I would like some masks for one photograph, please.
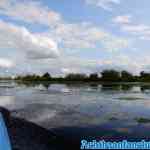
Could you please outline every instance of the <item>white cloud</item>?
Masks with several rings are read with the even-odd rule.
[[[8,2],[10,1],[6,0],[1,0],[0,3],[1,8],[3,6],[9,5],[8,4]]]
[[[52,35],[54,34],[57,38],[58,37],[62,39],[60,40],[63,46],[64,44],[65,48],[74,49],[94,48],[95,48],[96,42],[97,42],[103,39],[108,34],[101,30],[101,29],[94,26],[90,24],[86,23],[69,24],[65,23],[66,24],[61,24],[55,29],[57,30],[51,31],[53,32],[49,31],[53,34]]]
[[[21,20],[30,23],[37,23],[45,25],[52,26],[56,24],[61,20],[61,18],[60,14],[56,13],[56,12],[49,9],[48,7],[44,6],[41,2],[37,1],[32,1],[34,0],[29,1],[13,0],[1,0],[0,3],[0,14],[6,15],[16,20]]]
[[[101,27],[93,25],[90,23],[85,22],[79,23],[69,23],[64,20],[63,19],[60,14],[51,10],[40,2],[31,0],[31,1],[9,0],[2,0],[4,1],[0,3],[0,13],[8,16],[14,19],[15,20],[21,20],[25,22],[31,23],[35,23],[47,25],[49,28],[49,30],[46,34],[52,39],[56,38],[55,39],[59,45],[61,45],[63,49],[71,49],[75,50],[80,49],[96,48],[97,44],[102,45],[103,48],[107,50],[108,50],[109,47],[111,50],[108,51],[112,51],[113,47],[114,49],[114,42],[115,44],[115,48],[121,49],[121,47],[120,43],[117,38],[110,33],[106,31],[104,31]],[[111,4],[119,4],[121,0],[87,0],[88,3],[92,2],[95,3],[108,5]],[[38,41],[46,42],[48,38],[41,38],[36,36],[37,43],[39,43]],[[108,44],[113,46],[112,49]],[[54,45],[52,42],[50,44]],[[22,32],[26,32],[25,30]],[[118,48],[117,48],[117,44],[118,44]],[[31,35],[30,38],[32,38]],[[29,53],[32,54],[32,52]],[[10,44],[12,43],[11,41]],[[124,49],[124,44],[123,47]],[[38,52],[37,55],[38,57]]]
[[[1,49],[5,48],[9,48],[13,50],[16,50],[21,51],[27,55],[27,57],[34,58],[40,58],[38,59],[45,58],[54,58],[58,56],[59,54],[59,52],[57,48],[57,44],[51,39],[47,37],[42,36],[31,33],[25,28],[24,27],[20,27],[7,23],[3,21],[0,21],[0,47]]]
[[[146,31],[150,31],[150,26],[144,25],[142,24],[134,25],[130,24],[132,25],[126,25],[121,28],[125,31],[127,31],[132,33],[136,33],[134,34],[139,33],[145,33]]]
[[[112,10],[112,6],[115,5],[116,5],[120,4],[120,0],[85,0],[87,4],[94,5],[98,7],[100,7],[104,9],[109,11]]]
[[[121,50],[126,48],[129,47],[129,44],[130,46],[132,42],[130,42],[132,41],[124,38],[113,36],[109,36],[103,41],[103,45],[106,50],[110,52],[116,52],[121,51]]]
[[[16,61],[18,65],[16,67],[17,72],[30,73],[35,72],[39,73],[49,71],[53,74],[62,73],[77,72],[88,73],[95,72],[96,68],[99,67],[98,61],[94,60],[90,60],[81,58],[77,58],[74,56],[70,57],[63,51],[68,50],[70,51],[75,50],[84,51],[86,56],[86,49],[99,49],[99,53],[103,53],[105,51],[111,52],[115,51],[119,51],[127,47],[130,43],[127,39],[113,35],[111,32],[104,30],[101,26],[97,26],[93,24],[88,22],[74,23],[70,23],[64,20],[59,13],[52,11],[48,8],[40,3],[36,1],[30,1],[8,0],[4,0],[3,4],[0,0],[0,14],[4,14],[8,16],[14,20],[20,20],[27,23],[32,24],[34,23],[35,27],[40,24],[48,26],[48,30],[44,33],[34,33],[30,32],[27,28],[17,26],[0,20],[0,50],[4,50],[5,48],[16,51],[13,55],[17,55],[17,51],[22,54],[18,57]],[[101,1],[101,3],[106,4],[105,9],[110,9],[113,4],[119,4],[120,1],[114,0],[99,0],[99,5]],[[112,60],[102,60],[102,66],[111,65]],[[60,50],[62,48],[62,57],[56,58],[59,54],[60,56],[57,46],[59,45]],[[42,58],[55,58],[57,59],[41,59]],[[25,55],[28,58],[33,58],[31,59],[25,59]],[[126,20],[127,23],[127,17]]]
[[[127,46],[131,43],[125,38],[123,38],[115,36],[109,32],[104,30],[104,29],[99,26],[96,26],[90,23],[84,22],[80,23],[72,24],[64,23],[60,24],[53,30],[48,30],[50,31],[45,34],[47,35],[54,38],[63,48],[64,49],[68,49],[70,52],[85,49],[96,49],[100,47],[104,48],[103,49],[103,51],[109,51],[109,52],[122,50],[122,48],[129,47]]]
[[[131,21],[131,17],[132,19],[131,15],[125,15],[121,16],[118,16],[114,18],[113,19],[114,24],[115,23],[124,24],[129,24]]]
[[[134,21],[130,19],[132,18],[131,15],[124,15],[122,16],[118,16],[114,18],[113,19],[112,21],[116,24],[120,26],[120,28],[123,32],[131,34],[142,40],[150,40],[150,25],[149,25],[138,23],[132,22]]]
[[[4,58],[0,58],[0,68],[10,68],[14,66],[14,62],[11,61],[11,60]]]
[[[134,25],[130,24],[131,25],[126,25],[121,27],[122,31],[126,32],[133,35],[142,40],[150,40],[150,26],[141,24]]]
[[[78,68],[79,69],[71,68],[62,68],[61,70],[62,74],[66,74],[64,75],[71,73],[81,73],[81,67],[80,69]]]
[[[60,65],[61,66],[57,65],[57,67],[61,68],[61,72],[62,74],[75,73],[85,73],[89,74],[95,72],[100,72],[104,69],[115,69],[113,68],[120,70],[124,70],[122,69],[128,70],[131,72],[136,74],[140,72],[144,67],[148,65],[150,61],[149,61],[148,57],[136,58],[135,56],[134,60],[132,56],[131,58],[130,55],[127,55],[123,53],[118,54],[120,55],[113,55],[109,58],[100,58],[96,60],[96,59],[93,60],[77,58],[69,58],[65,61],[63,60],[56,61],[59,62],[59,61],[62,63],[59,63]],[[51,63],[50,61],[49,64]]]
[[[140,71],[144,70],[144,67],[148,65],[150,61],[149,61],[144,57],[142,57],[140,58],[131,56],[124,53],[120,53],[120,54],[113,56],[110,58],[103,59],[98,61],[99,67],[99,68],[103,70],[104,69],[114,69],[114,68],[118,70],[126,70],[130,71],[130,72],[135,74],[139,74]]]
[[[15,20],[19,20],[30,23],[36,23],[46,25],[49,27],[49,32],[46,31],[50,38],[53,39],[55,38],[59,44],[64,48],[62,49],[71,49],[75,50],[79,49],[96,48],[97,44],[101,44],[104,49],[108,49],[108,45],[106,45],[112,42],[116,43],[116,48],[117,46],[118,41],[115,37],[113,41],[114,36],[97,26],[97,27],[93,25],[90,23],[85,22],[79,23],[69,23],[64,20],[63,19],[60,14],[56,12],[51,10],[40,2],[31,0],[31,1],[9,0],[2,0],[0,4],[0,13],[8,16],[14,19]],[[117,0],[98,0],[97,2],[102,4],[102,3],[107,5],[110,4],[117,4],[121,1]],[[38,41],[40,40],[44,42],[48,40],[45,38],[41,38],[36,36],[37,43],[39,43]],[[121,48],[120,43],[118,49]],[[21,32],[26,32],[25,30]],[[51,41],[52,45],[55,45],[52,43]],[[89,1],[90,3],[90,0],[86,0]],[[29,53],[32,54],[32,52]],[[107,41],[109,42],[104,42]],[[10,44],[12,43],[11,41]],[[113,50],[108,50],[111,51]]]
[[[40,65],[41,72],[44,72],[50,70],[50,72],[52,75],[56,75],[56,74],[60,75],[61,74],[63,75],[69,73],[90,73],[94,71],[95,73],[95,68],[96,68],[98,64],[96,60],[89,59],[73,56],[63,56],[57,59],[49,60],[45,60],[41,62],[42,61],[36,61],[36,64],[39,65]]]

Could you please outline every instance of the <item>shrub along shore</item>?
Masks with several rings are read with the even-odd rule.
[[[127,71],[123,70],[124,71],[109,70],[105,70],[99,73],[92,73],[89,75],[78,73],[72,73],[68,74],[64,77],[53,77],[47,72],[40,76],[41,75],[32,74],[17,76],[14,78],[9,77],[5,78],[0,78],[2,80],[7,80],[32,81],[43,81],[60,82],[95,82],[150,82],[150,73],[142,71],[139,75],[134,75],[131,73]]]

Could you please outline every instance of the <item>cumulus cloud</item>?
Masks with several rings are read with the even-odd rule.
[[[69,49],[69,51],[73,51],[85,49],[97,49],[95,48],[103,47],[103,51],[106,51],[110,52],[118,50],[116,51],[118,51],[126,47],[130,44],[129,40],[128,40],[125,38],[115,36],[111,33],[105,30],[99,26],[94,25],[91,23],[86,22],[82,22],[82,23],[71,24],[65,23],[60,24],[53,30],[49,30],[46,34],[51,37],[56,38],[56,41],[62,45],[63,49]]]
[[[68,60],[64,61],[62,61],[61,66],[60,64],[59,68],[61,68],[61,72],[62,74],[75,73],[85,73],[89,74],[95,72],[100,72],[105,69],[114,69],[114,68],[118,70],[124,70],[122,69],[128,70],[133,73],[137,74],[143,69],[150,63],[149,59],[145,57],[139,58],[134,58],[134,59],[129,55],[122,53],[118,54],[120,55],[113,55],[109,58],[100,58],[96,60],[97,59],[90,59],[72,58],[68,58]],[[58,65],[56,66],[58,67]]]
[[[1,0],[0,3],[0,14],[6,15],[16,20],[19,20],[24,21],[30,23],[37,23],[45,25],[50,26],[57,24],[61,19],[61,18],[60,14],[55,12],[55,11],[50,10],[49,8],[45,6],[39,1],[32,1],[34,0],[29,1],[13,0]]]
[[[25,22],[35,26],[42,25],[46,25],[48,30],[44,32],[37,33],[33,33],[26,28],[18,26],[8,22],[0,21],[0,50],[9,49],[10,51],[14,51],[14,55],[17,55],[18,52],[22,54],[16,58],[17,65],[16,68],[17,72],[22,73],[41,73],[49,71],[54,75],[63,73],[64,74],[72,72],[77,73],[77,72],[86,73],[96,72],[97,68],[102,68],[101,65],[105,66],[109,65],[114,64],[113,60],[103,60],[103,57],[100,66],[99,61],[80,58],[77,58],[74,56],[71,57],[67,55],[66,50],[70,51],[75,50],[84,51],[86,56],[86,49],[96,50],[100,53],[119,51],[123,49],[128,47],[130,43],[126,38],[119,37],[114,35],[110,32],[106,30],[104,30],[101,26],[97,26],[89,22],[83,22],[71,23],[64,20],[60,14],[56,12],[51,10],[46,6],[44,6],[41,2],[37,1],[6,0],[2,0],[0,3],[0,13],[9,17],[12,21],[11,22],[20,20],[22,24]],[[101,7],[109,11],[114,4],[118,4],[121,2],[118,0],[97,0],[99,2],[99,7]],[[126,23],[130,21],[130,16],[123,19],[119,18],[117,19],[118,23],[120,22]],[[60,55],[60,53],[58,50],[58,46],[62,50],[61,57],[56,57]],[[57,58],[55,59],[44,59],[46,58]],[[93,4],[96,4],[96,0],[93,1]],[[92,0],[87,0],[88,2],[92,1]],[[101,4],[105,4],[105,6]]]
[[[50,38],[53,39],[57,40],[57,44],[58,43],[61,45],[63,49],[72,49],[76,50],[79,49],[96,48],[97,44],[98,43],[102,44],[102,47],[108,49],[108,44],[112,42],[116,43],[115,45],[117,48],[117,42],[115,37],[113,42],[113,38],[114,36],[99,27],[97,27],[88,22],[76,23],[69,23],[64,20],[60,14],[56,12],[51,10],[41,2],[40,1],[36,1],[30,0],[31,1],[10,0],[2,0],[0,3],[0,14],[3,14],[8,16],[15,20],[20,20],[29,23],[36,23],[44,25],[46,25],[49,27],[49,31],[46,31]],[[117,4],[121,1],[117,0],[99,0],[97,1],[99,4],[103,4],[102,3],[106,5],[111,4]],[[40,43],[39,40],[46,44],[47,38],[41,38],[36,36],[36,43]],[[24,29],[23,34],[27,34],[27,32]],[[36,53],[38,58],[38,55],[38,47]],[[92,0],[93,3],[96,3],[96,0]],[[55,47],[54,42],[50,43]],[[33,55],[33,50],[32,52],[31,50],[30,55]],[[91,0],[87,0],[89,4]],[[118,49],[121,48],[120,43]],[[31,39],[31,34],[29,35],[30,37],[29,39]],[[45,56],[43,52],[43,57]],[[41,53],[39,55],[42,56]],[[32,38],[33,40],[33,35]],[[104,41],[109,41],[107,42]]]
[[[136,33],[134,34],[139,33],[147,33],[145,32],[150,31],[150,26],[145,25],[141,24],[136,25],[130,24],[131,25],[126,25],[121,28],[125,31],[127,31],[132,33]]]
[[[11,60],[4,58],[0,58],[0,68],[10,68],[14,66],[14,62],[11,61]]]
[[[121,46],[117,38],[113,38],[116,36],[110,35],[112,34],[106,31],[105,31],[100,27],[94,25],[88,22],[74,23],[69,23],[64,20],[60,14],[56,12],[51,10],[40,2],[41,1],[37,1],[29,0],[31,1],[10,0],[3,0],[0,4],[0,13],[8,16],[16,20],[21,20],[25,22],[31,23],[35,23],[47,25],[49,27],[49,31],[46,31],[46,35],[47,33],[51,39],[55,39],[62,47],[62,49],[72,49],[76,50],[79,49],[96,48],[97,44],[102,45],[103,48],[107,50],[109,47],[111,52],[114,47],[114,44],[111,43],[115,43],[115,48],[119,49],[121,48]],[[97,3],[102,4],[108,5],[109,4],[119,4],[121,0],[97,0]],[[49,41],[45,38],[41,38],[36,36],[36,43],[39,43],[39,40],[44,42]],[[91,2],[96,3],[96,0],[87,0],[89,4]],[[106,45],[108,44],[113,45],[112,50],[110,46]],[[38,47],[36,53],[38,57]],[[33,51],[29,52],[32,56]],[[50,44],[55,46],[53,42]],[[23,34],[26,34],[24,29]],[[117,42],[119,47],[117,48]],[[43,52],[43,57],[45,56]],[[31,39],[31,35],[30,38],[28,39]],[[40,54],[42,57],[41,53]]]
[[[62,68],[61,71],[62,73],[66,75],[66,74],[73,73],[80,73],[82,71],[80,69],[70,68]]]
[[[120,29],[124,32],[131,34],[139,38],[139,39],[150,40],[150,26],[142,23],[138,23],[132,22],[134,21],[130,19],[134,18],[130,15],[121,15],[123,16],[118,16],[114,18],[113,19],[112,21],[116,24],[120,26]]]
[[[74,49],[80,49],[91,48],[95,48],[96,42],[100,41],[101,40],[107,36],[107,32],[106,34],[103,30],[92,25],[87,23],[83,23],[71,24],[66,23],[64,24],[60,24],[55,30],[51,30],[50,33],[52,35],[54,35],[54,37],[58,37],[60,38],[60,42],[65,48]]]
[[[131,56],[124,53],[119,53],[121,54],[113,56],[110,58],[102,59],[98,61],[99,67],[101,70],[106,69],[114,69],[114,68],[118,70],[127,70],[135,74],[140,74],[138,73],[142,70],[145,70],[145,67],[149,65],[149,61],[144,57],[138,58],[139,57],[134,57],[134,60]]]
[[[102,41],[104,42],[102,42],[105,49],[109,52],[116,52],[121,51],[121,50],[126,48],[130,46],[128,45],[131,45],[132,42],[130,42],[132,41],[124,38],[113,36],[108,36],[107,38]]]
[[[122,28],[122,32],[123,31],[133,35],[134,36],[135,36],[140,39],[143,40],[150,40],[150,26],[148,25],[143,24],[139,24],[133,25],[135,24],[129,24],[131,25],[122,26],[121,30]]]
[[[1,49],[6,48],[14,49],[20,51],[22,51],[27,57],[31,58],[35,58],[39,59],[44,58],[54,58],[58,56],[59,54],[59,52],[57,48],[57,44],[51,39],[50,38],[34,34],[30,32],[24,27],[19,27],[5,22],[1,20],[0,23],[0,47]]]
[[[109,11],[112,10],[112,5],[116,5],[120,4],[120,0],[85,0],[87,4],[94,5],[98,7],[100,7],[104,9]]]
[[[132,19],[131,15],[125,15],[121,16],[118,16],[114,18],[113,19],[114,24],[115,23],[124,24],[129,24],[131,21],[131,17]]]
[[[38,66],[39,64],[40,66],[37,71],[39,71],[40,70],[41,72],[50,71],[51,74],[54,75],[63,75],[69,73],[88,73],[95,72],[95,69],[97,66],[98,65],[97,60],[92,59],[88,59],[74,56],[62,56],[62,57],[55,59],[47,60],[49,59],[42,61],[36,61],[36,65]],[[34,67],[33,65],[32,68]]]

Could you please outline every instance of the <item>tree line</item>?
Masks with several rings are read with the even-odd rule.
[[[54,81],[59,82],[74,81],[91,82],[99,82],[97,81],[106,82],[150,82],[150,73],[147,73],[143,71],[137,76],[138,75],[133,75],[133,74],[127,71],[123,70],[124,71],[119,71],[111,69],[112,70],[103,70],[102,72],[98,73],[92,73],[89,75],[78,73],[72,73],[68,74],[64,77],[52,77],[48,72],[43,74],[42,76],[37,75],[35,74],[31,75],[19,76],[16,77],[15,80],[30,81]]]

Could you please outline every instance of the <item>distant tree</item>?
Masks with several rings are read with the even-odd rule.
[[[93,81],[97,81],[99,78],[97,73],[92,73],[91,75],[90,73],[89,80]]]
[[[101,72],[101,80],[104,81],[115,82],[120,81],[120,72],[119,72],[115,70],[105,70]]]
[[[51,79],[51,75],[47,72],[44,74],[43,75],[41,78],[43,80],[50,80]]]
[[[66,75],[65,79],[67,80],[74,81],[82,81],[86,79],[87,78],[86,74],[82,74],[76,73],[78,74],[71,73],[67,75]]]
[[[13,79],[23,81],[52,81],[57,82],[74,81],[85,81],[83,82],[97,81],[112,82],[120,82],[118,81],[133,82],[150,82],[150,73],[144,72],[145,71],[140,72],[140,75],[135,76],[133,75],[129,72],[124,70],[120,72],[112,69],[110,70],[105,70],[101,72],[101,77],[99,77],[97,73],[91,73],[88,77],[86,74],[78,73],[71,73],[67,75],[64,77],[54,77],[52,78],[50,74],[47,72],[40,76],[36,74],[29,74],[22,76],[24,75],[16,76],[15,78],[7,77],[0,77],[0,80],[6,80]]]
[[[150,82],[150,73],[147,73],[143,71],[141,72],[140,73],[140,80],[146,82]]]
[[[142,78],[146,78],[150,76],[150,73],[147,73],[143,71],[141,72],[140,73],[140,77]]]
[[[33,74],[34,75],[28,75],[20,77],[21,80],[32,81],[37,81],[41,78],[37,75]]]
[[[50,83],[48,82],[43,82],[42,84],[48,91],[49,86],[50,88]]]
[[[123,81],[127,81],[128,82],[133,81],[133,77],[134,78],[132,74],[127,71],[122,71],[121,74],[121,80]]]

